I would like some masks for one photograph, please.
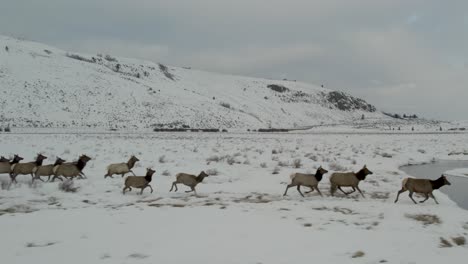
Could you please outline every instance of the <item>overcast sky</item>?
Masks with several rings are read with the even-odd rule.
[[[468,0],[291,0],[174,0],[170,1],[142,0],[0,0],[0,34],[15,36],[37,41],[68,50],[86,52],[94,54],[98,52],[121,56],[141,58],[176,66],[185,66],[212,71],[258,77],[294,79],[315,84],[323,84],[328,88],[344,91],[365,99],[383,110],[404,113],[415,113],[421,116],[444,119],[468,119]]]

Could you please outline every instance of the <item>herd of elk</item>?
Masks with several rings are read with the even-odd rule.
[[[0,155],[0,174],[8,174],[11,180],[10,185],[17,182],[16,178],[20,175],[31,175],[33,184],[35,180],[45,181],[40,177],[48,177],[47,181],[53,181],[56,179],[63,181],[63,178],[70,179],[86,177],[83,171],[87,163],[91,158],[84,154],[80,156],[76,162],[67,162],[63,159],[57,157],[55,163],[43,165],[43,161],[48,158],[44,155],[38,154],[34,161],[26,162],[20,162],[24,159],[17,154],[12,158],[6,158]],[[115,174],[123,176],[128,173],[132,173],[134,176],[129,176],[125,179],[124,183],[123,194],[127,190],[131,191],[132,187],[141,189],[140,194],[148,187],[154,192],[150,184],[155,170],[148,168],[145,176],[136,176],[132,169],[139,160],[136,156],[132,155],[127,162],[114,163],[107,166],[107,172],[103,178],[111,177]],[[365,165],[357,172],[333,172],[329,178],[330,184],[330,193],[332,197],[338,189],[344,194],[349,195],[357,190],[364,198],[364,194],[358,186],[361,181],[365,180],[367,175],[374,174]],[[437,203],[438,203],[432,192],[438,189],[445,185],[452,185],[443,174],[441,177],[435,180],[407,178],[403,179],[401,190],[398,191],[397,196],[394,202],[397,202],[400,194],[409,190],[409,197],[414,203],[418,203],[413,198],[413,193],[418,193],[424,195],[425,199],[419,202],[423,203],[431,197]],[[287,185],[286,189],[283,196],[287,195],[288,188],[297,187],[297,190],[302,197],[304,196],[300,189],[301,186],[308,187],[311,189],[308,193],[316,190],[321,197],[323,195],[318,187],[324,175],[329,172],[321,166],[317,170],[315,174],[295,173],[290,175],[291,183]],[[195,187],[205,179],[208,175],[203,171],[198,175],[180,173],[176,174],[176,179],[172,184],[169,192],[178,190],[177,184],[183,184],[191,189],[185,192],[193,192],[197,195]],[[345,192],[341,187],[349,187],[353,189],[349,192]]]

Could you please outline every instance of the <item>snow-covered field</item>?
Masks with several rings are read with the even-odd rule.
[[[18,176],[19,183],[7,190],[8,175],[0,175],[3,187],[0,191],[0,247],[2,251],[2,263],[291,263],[315,262],[320,263],[462,263],[468,254],[468,245],[456,245],[452,238],[468,237],[468,211],[462,210],[443,193],[435,191],[440,206],[430,200],[423,204],[414,205],[404,193],[396,205],[393,201],[403,178],[408,176],[398,169],[403,164],[426,162],[436,159],[467,159],[464,155],[447,155],[454,152],[465,153],[468,141],[467,134],[440,135],[284,134],[184,133],[176,134],[159,133],[155,134],[128,134],[122,135],[12,134],[0,136],[0,155],[19,154],[30,162],[39,151],[47,156],[50,163],[58,156],[71,161],[84,153],[93,158],[84,171],[89,179],[74,181],[78,191],[74,193],[59,191],[59,182],[30,184],[30,176]],[[142,196],[135,191],[122,195],[123,180],[120,176],[104,179],[105,169],[109,163],[126,161],[132,153],[141,160],[133,171],[142,176],[147,166],[157,170],[152,183],[155,192],[151,194],[147,188]],[[330,198],[328,176],[334,171],[361,169],[364,164],[375,173],[359,185],[367,198],[363,198],[357,193],[345,197],[340,194]],[[330,171],[319,185],[324,197],[314,192],[303,198],[291,187],[286,198],[282,196],[291,172],[313,172],[321,165]],[[198,196],[186,193],[183,185],[177,193],[168,193],[176,172],[198,173],[202,170],[218,173],[197,186]],[[446,240],[452,247],[441,247],[441,239]],[[300,168],[293,167],[300,163]]]

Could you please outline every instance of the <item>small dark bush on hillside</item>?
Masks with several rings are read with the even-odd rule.
[[[94,61],[90,59],[88,59],[79,55],[75,54],[66,53],[66,56],[70,58],[78,60],[83,61],[90,63],[94,63]]]
[[[273,84],[269,84],[271,85],[267,85],[267,87],[274,91],[282,93],[285,92],[289,91],[290,90],[286,87],[281,85]]]
[[[158,64],[161,71],[166,77],[172,80],[174,80],[174,76],[171,72],[170,74],[168,67],[162,64]]]
[[[105,59],[110,62],[116,62],[117,60],[117,59],[109,55],[105,55]]]
[[[230,104],[225,102],[221,102],[220,105],[226,108],[230,109],[231,108]]]

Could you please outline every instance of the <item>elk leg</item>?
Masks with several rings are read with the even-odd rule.
[[[131,170],[128,171],[130,172],[135,176],[136,176],[134,172]]]
[[[315,188],[320,195],[320,196],[324,197],[323,196],[321,192],[318,187],[315,187]],[[312,188],[312,187],[311,186],[311,188]]]
[[[294,187],[292,186],[294,185],[291,184],[287,185],[286,189],[283,195],[284,196],[288,195],[287,194],[288,189],[291,187]]]
[[[175,192],[177,192],[177,188],[176,181],[174,181],[169,192],[171,192],[175,186]]]
[[[297,190],[300,194],[303,198],[304,196],[302,192],[301,193],[300,186],[302,185],[297,185]]]
[[[148,184],[147,186],[151,189],[151,193],[153,193],[153,189],[151,185]]]
[[[314,187],[312,186],[307,186],[310,187],[311,190],[305,192],[306,194],[310,193],[314,191]]]
[[[436,203],[436,204],[440,204],[438,202],[432,193],[432,192],[428,195],[432,196],[430,197],[433,198]]]
[[[358,186],[356,186],[356,188],[362,196],[364,199],[365,197],[364,195]]]
[[[423,203],[429,199],[429,195],[427,193],[423,194],[425,195],[425,199],[419,202],[422,203]]]
[[[417,203],[413,198],[413,193],[414,192],[410,191],[409,196],[414,203],[417,204]]]
[[[394,202],[395,203],[398,201],[399,197],[400,194],[406,191],[407,190],[402,189],[400,190],[399,190],[396,198]]]
[[[346,193],[341,187],[342,186],[338,186],[338,189],[346,195],[350,194],[351,192],[350,193]]]

